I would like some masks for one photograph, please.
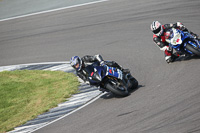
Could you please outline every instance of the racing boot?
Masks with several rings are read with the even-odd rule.
[[[129,73],[125,74],[125,79],[128,80],[133,79],[135,78],[131,75],[130,71]]]
[[[165,59],[168,64],[173,62],[178,58],[179,58],[180,55],[174,54],[170,55],[172,56],[165,56]]]
[[[119,66],[115,67],[121,70],[124,74],[130,73],[130,70],[129,69],[125,69],[122,67],[118,65]],[[117,70],[118,69],[116,69],[116,70]]]

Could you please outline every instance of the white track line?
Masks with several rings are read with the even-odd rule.
[[[58,61],[56,62],[46,62],[34,63],[20,64],[15,65],[1,66],[0,67],[8,67],[21,66],[25,66],[28,65],[26,66],[32,65],[36,65],[49,64],[57,64],[62,63],[60,64],[65,63],[71,63],[68,61]]]
[[[103,93],[101,94],[87,103],[79,108],[78,108],[71,112],[57,119],[42,126],[30,132],[31,133],[42,128],[55,122],[59,120],[64,118],[65,117],[66,117],[79,110],[92,103],[102,96],[103,95],[105,95]]]
[[[58,11],[71,8],[83,6],[93,4],[103,2],[108,1],[110,0],[100,0],[98,1],[92,2],[76,5],[71,6],[60,8],[55,9],[39,12],[38,12],[30,14],[18,16],[4,19],[0,20],[0,22],[9,20],[13,20],[14,19],[26,17],[36,15],[47,13],[51,12]]]
[[[62,61],[58,62],[46,62],[36,63],[22,64],[14,65],[4,66],[0,66],[0,73],[2,71],[6,71],[4,70],[10,71],[15,69],[19,69],[26,66],[37,65],[53,64],[59,64],[59,63],[63,64],[61,63],[65,64],[69,64],[69,61]]]

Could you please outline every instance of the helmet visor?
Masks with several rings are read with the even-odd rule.
[[[154,34],[158,34],[161,30],[161,26],[160,26],[155,30],[153,30],[153,32]]]
[[[79,63],[78,62],[77,64],[73,66],[77,69],[79,68]]]

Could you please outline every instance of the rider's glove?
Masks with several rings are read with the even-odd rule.
[[[185,27],[181,22],[177,22],[177,26],[180,30],[184,30],[185,28]]]
[[[101,66],[104,66],[105,64],[104,60],[103,62],[102,60],[100,63]]]

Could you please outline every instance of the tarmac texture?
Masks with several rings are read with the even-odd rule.
[[[152,38],[153,34],[150,30],[150,25],[153,20],[157,20],[164,24],[167,23],[174,23],[178,21],[182,22],[188,29],[199,35],[200,35],[200,0],[167,0],[163,1],[157,0],[110,0],[101,3],[74,8],[38,15],[6,21],[0,22],[0,66],[39,62],[69,61],[72,56],[77,55],[79,56],[101,54],[105,60],[113,60],[117,62],[125,68],[129,68],[134,77],[139,81],[139,88],[129,96],[124,98],[120,98],[104,95],[94,102],[86,107],[45,127],[34,132],[37,133],[102,133],[100,132],[109,133],[200,133],[200,81],[199,77],[200,73],[200,58],[180,59],[169,65],[165,62],[163,52],[153,43]]]

